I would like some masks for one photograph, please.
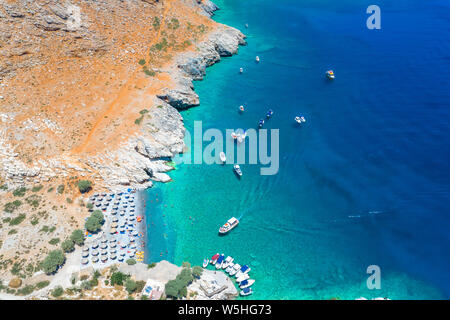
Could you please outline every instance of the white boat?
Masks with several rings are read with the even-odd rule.
[[[207,267],[209,263],[209,259],[204,259],[203,262],[203,268],[206,268]]]
[[[244,280],[244,281],[240,283],[239,287],[242,289],[250,287],[255,281],[254,279],[247,279],[249,280]]]
[[[247,273],[252,269],[246,265],[243,265],[240,269],[236,274],[236,278],[240,278],[243,275]]]
[[[223,269],[225,270],[230,264],[231,263],[232,263],[234,259],[230,256],[227,256],[222,266],[222,270]]]
[[[229,274],[230,276],[234,276],[239,270],[242,267],[238,264],[235,264]]]
[[[234,228],[239,224],[239,220],[234,217],[233,217],[229,219],[223,226],[219,228],[219,232],[220,234],[224,234],[230,231]]]
[[[248,28],[248,24],[246,22],[245,27]]]
[[[234,165],[234,170],[239,177],[243,176],[242,175],[242,172],[239,165],[235,164],[237,165]]]
[[[326,76],[330,79],[332,80],[335,79],[335,75],[333,71],[334,70],[329,70],[327,71],[326,72]]]
[[[221,269],[224,261],[225,259],[225,258],[224,254],[221,254],[219,258],[217,259],[216,266],[215,264],[216,269]]]
[[[303,122],[306,122],[306,119],[302,116],[296,116],[295,119],[296,122],[300,124]]]
[[[244,112],[244,110],[245,110],[243,105],[242,104],[239,108],[240,112]]]
[[[240,73],[244,73],[242,72],[244,71],[242,67],[240,69]]]
[[[247,288],[249,287],[245,288],[240,292],[240,293],[241,296],[245,296],[250,295],[253,293],[251,288]]]
[[[232,261],[227,267],[225,271],[229,274],[232,270],[234,265],[234,264]]]
[[[225,163],[226,161],[226,156],[224,152],[220,152],[219,156],[221,161],[223,162],[221,163]]]
[[[237,139],[238,135],[234,132],[233,133],[232,131],[231,136],[233,139]]]
[[[241,282],[245,280],[249,279],[250,276],[247,274],[243,274],[243,275],[237,278],[236,279],[237,282]]]
[[[259,62],[260,60],[259,56],[256,56],[255,60],[257,61],[255,62]]]

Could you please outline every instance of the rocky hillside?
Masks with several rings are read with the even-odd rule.
[[[177,110],[199,105],[199,99],[193,90],[192,80],[202,79],[206,67],[220,60],[220,56],[228,56],[237,52],[239,45],[245,43],[243,34],[237,30],[214,22],[209,16],[218,8],[208,0],[69,0],[65,1],[47,0],[0,0],[0,178],[9,190],[25,184],[46,183],[68,183],[75,177],[83,177],[94,182],[95,188],[116,191],[125,187],[147,188],[154,181],[166,181],[170,179],[166,172],[173,168],[165,164],[174,154],[183,151],[184,121]]]

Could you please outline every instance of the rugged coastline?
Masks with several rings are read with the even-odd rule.
[[[26,134],[33,131],[30,151],[41,143],[45,145],[48,135],[64,135],[64,124],[45,117],[42,111],[38,116],[25,119],[14,110],[19,106],[19,96],[13,89],[23,69],[45,68],[47,62],[39,61],[35,54],[39,49],[17,50],[23,47],[9,48],[9,43],[14,44],[20,41],[8,41],[6,47],[3,42],[7,38],[0,38],[0,54],[13,62],[16,57],[21,57],[21,63],[14,65],[8,61],[0,67],[0,161],[3,202],[5,206],[18,201],[16,191],[24,189],[24,195],[33,185],[37,193],[28,203],[38,209],[55,211],[53,215],[59,215],[56,203],[61,203],[61,197],[66,197],[66,204],[59,207],[67,212],[62,217],[64,222],[57,230],[63,239],[75,228],[83,226],[87,212],[83,208],[89,203],[88,194],[80,195],[74,186],[81,178],[93,182],[93,192],[103,191],[118,193],[128,189],[138,190],[136,213],[145,216],[142,190],[152,186],[154,181],[167,182],[171,180],[168,172],[174,168],[167,163],[175,155],[184,151],[183,139],[185,130],[182,117],[178,111],[199,105],[199,98],[194,89],[193,81],[201,80],[206,72],[206,68],[226,57],[237,53],[239,46],[246,44],[245,37],[239,30],[207,20],[200,19],[199,32],[193,44],[187,44],[189,50],[173,51],[171,57],[149,70],[145,64],[142,70],[154,77],[145,91],[126,98],[122,98],[123,88],[118,92],[119,96],[96,122],[84,142],[47,157],[44,145],[37,157],[27,156],[28,144]],[[86,23],[78,30],[70,30],[60,26],[56,20],[60,19],[62,24],[70,17],[65,8],[54,1],[37,1],[33,4],[20,0],[12,4],[0,4],[0,30],[10,32],[8,22],[27,21],[30,17],[26,10],[38,18],[41,13],[49,14],[45,18],[46,24],[34,22],[34,26],[45,33],[44,39],[57,34],[62,37],[73,32],[75,38],[88,38],[87,31],[92,24]],[[174,0],[151,2],[134,0],[129,3],[162,13],[154,18],[161,22],[161,29],[173,23],[178,20],[171,11],[176,6],[192,9],[191,16],[199,14],[209,20],[218,7],[210,1]],[[81,250],[77,247],[74,252],[69,253],[65,263],[55,276],[48,276],[39,271],[25,276],[26,287],[34,283],[49,282],[49,287],[21,297],[32,298],[44,298],[51,294],[49,290],[61,284],[69,285],[68,279],[62,279],[75,272],[84,273],[80,264]],[[135,110],[139,104],[152,105],[140,111],[141,117],[134,121],[138,128],[129,131],[119,126],[124,133],[102,136],[111,115],[120,116],[117,106],[125,107],[127,102]],[[14,261],[13,255],[23,249],[9,238],[18,238],[10,234],[17,229],[0,229],[0,253],[2,260],[8,261],[1,273],[3,286],[18,278],[10,276],[8,269]],[[87,51],[83,49],[74,55],[80,58],[104,54],[110,49],[99,39],[93,39],[93,46]],[[38,252],[33,252],[34,258],[42,258],[49,249],[45,247],[46,241],[53,240],[42,234],[40,229],[41,241],[35,248],[45,245]],[[139,76],[126,85],[139,90],[147,85]],[[18,132],[12,134],[11,130],[18,120],[22,121]],[[236,294],[234,284],[226,293],[226,299]],[[96,3],[102,10],[116,4]],[[0,299],[18,297],[5,292]],[[55,184],[58,185],[56,197],[52,195]],[[127,54],[135,54],[134,49],[126,49]],[[12,243],[16,244],[15,253],[11,251]],[[27,260],[13,264],[23,266]],[[210,275],[203,281],[210,281],[214,277]],[[42,11],[48,4],[51,11]],[[118,4],[121,10],[126,10],[123,4]],[[35,223],[25,219],[24,224]],[[160,38],[160,30],[154,43]],[[114,143],[107,143],[114,137]],[[53,13],[57,18],[49,18]],[[145,230],[145,222],[140,227]]]

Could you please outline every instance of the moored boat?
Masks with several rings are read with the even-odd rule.
[[[245,296],[250,295],[253,293],[251,288],[247,288],[249,287],[245,288],[240,292],[240,293],[241,296]]]
[[[247,279],[249,280],[245,280],[240,283],[239,287],[242,289],[250,287],[255,281],[254,279]]]
[[[250,275],[249,277],[249,274],[245,274],[241,275],[242,276],[236,278],[237,283],[238,282],[241,282],[245,280],[249,279]]]
[[[234,276],[239,270],[241,268],[240,264],[235,264],[229,274],[230,276]]]
[[[203,268],[206,268],[207,267],[209,263],[209,259],[204,259],[203,262]]]
[[[221,161],[223,162],[221,163],[225,163],[226,161],[226,156],[224,152],[220,152],[219,156]]]
[[[223,266],[222,264],[222,269],[226,270],[227,268],[230,264],[231,263],[232,263],[234,259],[230,256],[229,257],[228,255],[224,261]]]
[[[255,60],[257,61],[255,62],[259,62],[260,60],[259,56],[256,56]]]
[[[242,175],[242,172],[239,165],[237,165],[237,164],[233,166],[234,170],[239,177],[243,176]]]
[[[232,261],[230,264],[229,262],[229,264],[225,270],[228,274],[232,271],[234,264]]]
[[[217,261],[217,260],[220,256],[219,253],[216,253],[211,259],[210,263],[213,265],[215,265]]]
[[[267,111],[266,118],[270,118],[273,114],[273,110],[271,109],[270,109]]]
[[[245,112],[243,111],[245,110],[243,105],[242,104],[239,108],[240,113],[241,112]]]
[[[300,124],[303,122],[306,122],[306,119],[302,116],[296,116],[295,119],[296,122]]]
[[[219,228],[219,232],[220,234],[224,234],[230,231],[234,228],[239,224],[239,220],[234,217],[233,217],[229,219],[223,226]]]
[[[244,71],[242,67],[240,69],[240,73],[244,73],[242,72]]]
[[[246,265],[243,265],[240,269],[236,274],[236,278],[238,278],[242,276],[242,275],[247,273],[252,269]]]
[[[216,269],[221,269],[223,263],[225,258],[224,254],[221,254],[218,259],[215,265]]]

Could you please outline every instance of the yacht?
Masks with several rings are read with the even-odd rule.
[[[332,80],[335,79],[335,75],[333,71],[334,70],[328,70],[327,72],[326,70],[326,76],[329,77],[327,78]]]
[[[242,275],[247,273],[252,269],[246,265],[243,265],[240,270],[236,273],[236,278],[238,278],[242,276]]]
[[[229,274],[230,276],[234,276],[239,270],[242,267],[238,264],[235,264]]]
[[[240,293],[241,296],[245,296],[250,295],[253,293],[251,288],[247,287],[243,289]]]
[[[242,289],[244,289],[249,287],[256,281],[252,279],[247,279],[249,280],[245,280],[240,283],[239,287]]]
[[[239,220],[234,217],[233,217],[229,219],[223,226],[219,228],[219,233],[221,234],[225,234],[232,230],[234,228],[239,224]]]
[[[239,165],[235,164],[237,165],[234,165],[234,170],[239,177],[243,176],[242,175],[242,172]]]
[[[296,122],[300,124],[303,122],[306,122],[306,119],[302,116],[296,116],[295,119]]]
[[[221,269],[225,258],[224,254],[221,254],[218,259],[215,265],[216,269]]]

